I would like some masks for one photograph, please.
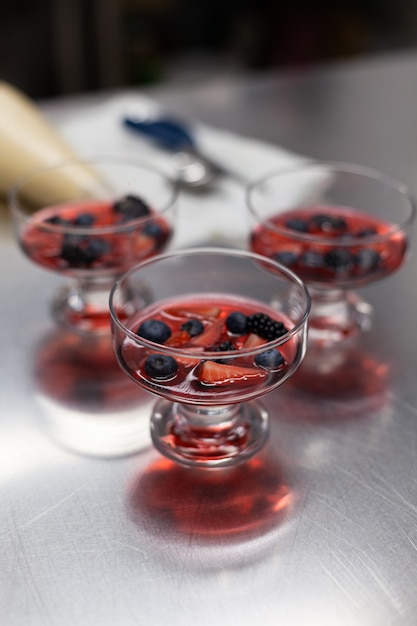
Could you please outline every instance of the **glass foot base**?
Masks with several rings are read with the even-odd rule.
[[[52,303],[52,316],[59,325],[69,330],[80,333],[95,334],[110,334],[110,315],[108,305],[109,292],[111,284],[107,289],[94,291],[94,299],[89,293],[85,293],[76,287],[69,285],[63,287],[56,293]]]
[[[261,403],[254,401],[237,405],[222,407],[211,407],[187,406],[161,399],[155,404],[151,420],[151,438],[157,450],[170,459],[183,465],[210,468],[230,466],[249,459],[263,447],[269,434],[269,420],[267,412]]]
[[[312,304],[309,325],[308,340],[310,345],[321,346],[331,346],[348,340],[359,334],[370,330],[372,323],[373,309],[371,305],[352,292],[335,293],[331,291],[327,292],[311,289]]]

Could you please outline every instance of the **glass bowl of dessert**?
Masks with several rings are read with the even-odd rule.
[[[110,305],[114,350],[121,369],[143,389],[159,396],[151,416],[151,437],[156,448],[165,456],[184,465],[206,467],[230,466],[249,458],[264,446],[269,430],[269,416],[259,398],[283,384],[296,371],[305,354],[310,301],[308,291],[296,275],[278,263],[247,251],[215,248],[194,248],[159,255],[132,268],[115,283],[110,296]],[[271,292],[275,294],[275,308],[269,305]]]
[[[72,159],[31,173],[17,182],[10,192],[9,201],[17,241],[25,255],[35,264],[68,280],[54,296],[51,309],[55,320],[70,330],[83,333],[110,333],[110,319],[108,307],[109,291],[116,279],[130,266],[165,250],[172,237],[174,225],[174,211],[178,190],[176,185],[157,169],[139,160],[103,157],[88,160]]]
[[[313,161],[302,163],[290,169],[270,172],[248,186],[246,198],[250,217],[250,250],[280,262],[297,274],[308,287],[312,301],[309,329],[309,340],[319,346],[334,345],[369,329],[372,323],[372,306],[356,293],[355,289],[388,277],[402,266],[410,250],[410,232],[415,216],[415,202],[406,186],[374,170],[356,165]]]

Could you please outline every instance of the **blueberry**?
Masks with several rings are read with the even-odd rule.
[[[83,267],[87,266],[90,262],[90,258],[85,249],[76,244],[72,244],[71,242],[64,242],[60,254],[61,258],[69,263],[70,265],[78,267]]]
[[[255,364],[266,369],[273,370],[278,368],[284,364],[284,359],[282,355],[278,350],[274,349],[270,349],[261,353],[256,356],[254,360]]]
[[[92,262],[106,254],[110,253],[112,249],[112,245],[106,240],[93,238],[88,244],[85,249],[86,254],[89,258],[91,262]]]
[[[239,311],[234,311],[227,316],[226,322],[226,326],[227,330],[233,334],[240,335],[247,333],[247,318],[245,314]]]
[[[323,267],[324,262],[323,257],[320,253],[313,250],[307,250],[301,257],[299,262],[303,266],[310,269],[314,269]]]
[[[113,208],[115,212],[121,214],[123,218],[123,221],[128,221],[141,218],[146,216],[150,214],[150,209],[146,203],[140,198],[136,196],[132,195],[128,195],[120,200],[114,203]]]
[[[164,235],[164,231],[160,225],[155,222],[150,222],[150,223],[146,225],[143,229],[143,233],[146,235],[151,237],[157,240],[162,239]]]
[[[358,252],[355,256],[355,263],[357,267],[363,271],[367,271],[375,268],[380,262],[380,258],[379,254],[374,249],[364,248]]]
[[[352,254],[349,250],[342,248],[338,249],[334,249],[330,250],[324,255],[324,261],[327,266],[332,269],[338,271],[345,271],[349,269],[353,264],[354,258]]]
[[[58,215],[54,215],[46,219],[45,222],[49,224],[61,226],[71,226],[71,222],[68,220],[66,220]]]
[[[87,213],[82,214],[78,215],[74,221],[74,225],[78,227],[88,227],[92,226],[95,221],[95,219],[94,215]]]
[[[377,231],[375,228],[370,226],[371,227],[366,227],[360,230],[356,233],[356,236],[359,237],[363,238],[364,237],[373,236],[377,235]]]
[[[297,261],[297,254],[291,251],[285,251],[285,250],[275,254],[273,258],[276,261],[286,266],[290,266],[296,263]]]
[[[285,223],[286,228],[293,230],[295,230],[302,233],[307,233],[308,231],[308,225],[306,221],[300,218],[292,218],[288,220]]]
[[[196,319],[190,319],[185,322],[181,325],[180,330],[185,330],[192,337],[198,336],[199,335],[203,332],[204,328],[203,324],[200,320]]]
[[[164,380],[171,378],[177,373],[178,369],[177,361],[171,355],[153,354],[148,356],[144,364],[144,370],[147,375],[153,379]]]
[[[313,228],[321,230],[323,232],[342,232],[347,229],[347,225],[345,220],[341,217],[334,217],[330,215],[322,214],[317,214],[310,219],[310,223]]]
[[[165,342],[171,335],[171,330],[169,326],[162,321],[154,319],[148,319],[140,325],[136,333],[141,337],[150,341],[161,344]]]

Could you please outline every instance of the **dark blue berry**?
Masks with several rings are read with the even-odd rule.
[[[305,267],[310,269],[314,269],[323,267],[324,262],[323,257],[320,253],[313,250],[307,250],[301,257],[299,261],[301,265]]]
[[[94,215],[87,213],[82,214],[78,215],[74,221],[74,225],[78,227],[88,227],[92,226],[95,221],[95,219]]]
[[[155,222],[150,222],[150,223],[146,225],[143,229],[143,233],[146,235],[158,240],[164,237],[164,231],[160,225]]]
[[[236,350],[236,347],[231,341],[227,340],[213,347],[212,351],[219,352],[225,352],[229,351]]]
[[[297,254],[292,251],[283,251],[276,253],[273,258],[278,262],[286,266],[290,266],[296,263],[298,258]]]
[[[70,265],[78,267],[86,267],[90,262],[90,258],[88,254],[84,248],[79,245],[68,242],[64,242],[60,254],[61,258],[69,263]]]
[[[136,333],[141,337],[150,341],[161,344],[165,342],[171,335],[171,330],[169,326],[164,322],[159,320],[153,319],[148,319],[140,325]]]
[[[292,218],[288,220],[285,223],[286,228],[297,231],[303,233],[307,233],[308,231],[308,225],[306,221],[300,218]]]
[[[240,335],[247,333],[247,318],[245,314],[239,311],[234,311],[227,316],[226,322],[226,326],[227,330],[233,334]]]
[[[327,267],[337,271],[345,271],[352,267],[354,261],[354,257],[350,251],[346,249],[341,248],[339,249],[333,249],[328,251],[324,256],[324,261]]]
[[[272,370],[277,369],[284,364],[284,359],[282,355],[279,351],[275,349],[271,349],[263,352],[257,355],[254,360],[255,364],[266,369]]]
[[[336,217],[329,215],[321,214],[317,214],[310,219],[310,224],[313,229],[317,229],[323,232],[329,233],[333,233],[335,232],[339,233],[345,231],[347,228],[347,224],[345,220],[341,217]]]
[[[177,361],[171,355],[153,354],[148,356],[144,364],[144,370],[147,375],[153,379],[164,380],[171,378],[177,373],[178,369]]]
[[[357,232],[356,235],[357,237],[361,237],[361,238],[370,236],[374,236],[377,235],[377,230],[373,227],[365,227]]]
[[[255,333],[260,337],[269,341],[272,341],[282,336],[288,331],[282,322],[271,319],[266,313],[258,312],[247,316],[247,326],[249,331]]]
[[[95,239],[90,240],[85,250],[87,256],[89,257],[92,262],[106,254],[110,253],[112,249],[112,246],[109,241],[102,239]]]
[[[113,208],[115,212],[121,215],[124,221],[128,221],[141,218],[146,216],[150,214],[150,209],[148,205],[140,198],[136,196],[132,195],[128,195],[120,200],[114,203]]]
[[[374,249],[364,248],[358,252],[355,256],[355,263],[357,267],[363,271],[367,271],[375,268],[380,262],[380,258],[379,254]]]
[[[192,337],[198,336],[199,335],[203,332],[204,328],[203,324],[200,320],[196,319],[190,319],[185,322],[181,325],[180,330],[185,330]]]
[[[71,222],[68,220],[63,219],[63,218],[58,215],[55,215],[48,218],[44,221],[49,224],[61,226],[71,226]]]

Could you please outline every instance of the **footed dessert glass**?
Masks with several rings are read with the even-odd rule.
[[[404,185],[373,170],[350,164],[307,162],[287,170],[273,171],[247,188],[247,203],[251,219],[250,250],[282,263],[296,273],[308,287],[312,298],[312,305],[309,323],[309,340],[317,345],[334,345],[371,327],[372,306],[350,290],[385,278],[401,267],[410,248],[410,230],[415,214],[415,203]]]
[[[276,262],[246,251],[210,248],[201,248],[179,251],[157,256],[136,266],[120,277],[111,291],[110,300],[114,351],[122,369],[141,387],[162,397],[155,404],[151,418],[151,434],[154,445],[165,456],[184,465],[211,467],[231,465],[249,458],[263,446],[269,431],[269,416],[258,398],[280,386],[295,372],[305,354],[310,299],[306,288],[297,276]],[[275,309],[269,306],[271,292],[276,296]]]
[[[140,161],[103,158],[91,160],[71,160],[31,173],[17,183],[10,193],[9,200],[16,236],[22,250],[31,261],[50,271],[68,277],[69,281],[55,295],[52,305],[53,317],[71,331],[86,333],[110,333],[110,318],[108,308],[109,292],[117,277],[138,261],[149,258],[165,249],[172,236],[175,202],[178,189],[164,174]]]

